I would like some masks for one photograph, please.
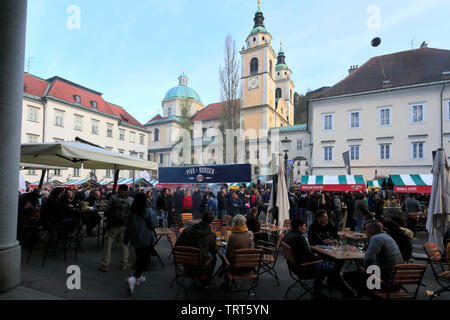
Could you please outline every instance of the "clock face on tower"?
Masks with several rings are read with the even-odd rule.
[[[250,78],[248,84],[249,89],[254,89],[259,87],[259,81],[258,77],[252,77],[254,78]]]

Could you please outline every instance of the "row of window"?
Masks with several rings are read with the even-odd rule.
[[[39,122],[39,108],[28,106],[28,120],[34,122]],[[55,118],[54,125],[60,127],[64,127],[64,117],[65,111],[55,109]],[[74,114],[74,130],[79,131],[83,131],[83,122],[84,116]],[[95,119],[91,119],[91,133],[98,135],[99,133],[99,129],[100,121]],[[114,125],[110,123],[106,123],[106,136],[112,138]],[[131,131],[129,133],[129,142],[135,143],[136,137],[136,133]],[[125,129],[119,129],[119,140],[125,141]],[[140,133],[139,138],[139,144],[144,145],[145,143],[145,135]]]
[[[421,104],[416,105],[411,105],[410,112],[410,124],[420,124],[425,122],[425,105]],[[392,125],[392,107],[382,107],[378,109],[378,126],[388,126]],[[349,111],[349,129],[356,129],[361,128],[361,121],[362,111]],[[327,114],[323,114],[323,131],[329,131],[334,130],[334,113],[329,113]],[[450,109],[450,102],[449,107]]]
[[[421,141],[422,142],[411,142],[411,160],[421,160],[425,159],[425,142]],[[392,143],[382,143],[378,145],[379,160],[392,160]],[[361,160],[361,145],[349,145],[350,160]],[[334,161],[334,146],[327,146],[323,148],[323,161]]]

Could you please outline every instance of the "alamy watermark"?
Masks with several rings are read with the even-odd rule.
[[[192,133],[188,130],[181,128],[177,130],[175,135],[169,138],[172,142],[175,141],[171,154],[171,161],[173,165],[188,165],[195,164],[200,165],[217,164],[249,163],[251,164],[265,166],[270,164],[272,154],[279,154],[281,150],[280,134],[278,129],[269,130],[267,129],[261,129],[257,130],[253,129],[244,130],[240,129],[229,129],[223,132],[217,128],[202,128],[202,121],[195,121],[193,128]]]
[[[81,29],[81,8],[77,5],[70,5],[67,9],[66,11],[69,16],[67,19],[66,25],[69,30],[72,30],[77,29],[77,30]]]
[[[66,284],[68,289],[71,290],[81,290],[81,270],[79,266],[75,265],[71,265],[67,267],[66,273],[70,275],[67,279]]]
[[[367,28],[371,30],[377,30],[381,29],[381,10],[379,6],[377,5],[370,5],[367,9],[367,14],[369,14],[370,15],[366,22]]]

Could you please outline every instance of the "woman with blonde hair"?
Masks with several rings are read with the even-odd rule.
[[[246,225],[246,219],[242,214],[238,214],[233,217],[232,222],[232,226],[231,233],[228,239],[227,244],[225,251],[225,255],[228,261],[231,263],[233,256],[235,250],[242,249],[247,249],[253,247],[253,232],[249,231]],[[225,283],[222,284],[222,289],[229,291],[230,289],[229,280],[225,274],[224,275]],[[225,267],[224,272],[227,271]]]
[[[242,214],[238,214],[233,217],[232,222],[232,226],[231,233],[228,240],[226,250],[226,258],[231,262],[232,257],[235,250],[249,248],[253,245],[253,232],[249,231],[246,225],[246,219]]]

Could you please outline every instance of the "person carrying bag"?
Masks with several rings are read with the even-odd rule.
[[[146,202],[146,195],[143,193],[137,193],[129,210],[124,239],[124,244],[128,245],[129,242],[135,249],[136,257],[135,272],[133,276],[126,279],[128,294],[133,295],[135,286],[140,284],[146,281],[146,278],[143,274],[144,269],[149,260],[151,255],[156,255],[154,247],[154,243],[156,239],[156,233],[152,224],[150,215],[147,209]]]

